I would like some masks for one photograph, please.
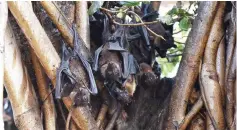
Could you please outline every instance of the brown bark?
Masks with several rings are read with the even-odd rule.
[[[44,68],[47,74],[50,79],[55,80],[56,78],[56,69],[59,65],[60,61],[60,59],[58,55],[42,27],[39,22],[32,9],[32,5],[31,2],[14,2],[12,1],[7,3],[11,12],[15,18],[18,24],[19,25],[26,36],[30,44],[34,50],[40,62]]]
[[[215,129],[209,116],[207,112],[206,117],[206,130],[215,130]]]
[[[31,56],[33,65],[34,67],[37,83],[38,91],[40,98],[43,104],[43,109],[44,119],[45,129],[48,130],[55,130],[56,128],[56,114],[55,107],[52,94],[49,93],[52,91],[49,87],[49,82],[47,82],[46,75],[44,72],[42,67],[39,61],[38,60],[37,56],[35,54],[33,49],[31,47],[30,52]]]
[[[204,119],[201,119],[203,118],[199,115],[197,115],[193,118],[195,119],[192,119],[190,126],[188,130],[206,130],[205,127],[205,123]]]
[[[187,127],[192,120],[197,114],[203,106],[203,101],[201,97],[200,97],[198,101],[194,104],[192,108],[189,112],[185,117],[181,124],[180,123],[179,130],[186,130]]]
[[[215,129],[220,130],[224,130],[225,128],[224,112],[222,102],[223,96],[222,98],[221,88],[218,80],[218,76],[216,70],[216,57],[219,45],[224,35],[223,21],[224,15],[225,3],[227,2],[220,2],[218,8],[211,30],[207,43],[205,50],[202,67],[201,74],[201,79],[200,84],[202,96],[206,108]]]
[[[175,127],[172,122],[176,121],[179,125],[184,118],[187,106],[187,102],[190,95],[192,89],[197,78],[199,71],[199,66],[200,60],[203,55],[204,50],[209,34],[211,25],[215,15],[217,7],[217,2],[200,2],[199,8],[198,11],[198,16],[195,18],[192,29],[187,40],[178,72],[176,77],[176,81],[174,87],[173,91],[172,89],[171,100],[169,106],[169,112],[167,120],[164,128],[168,130],[175,129]]]
[[[230,67],[229,72],[227,76],[226,89],[226,118],[227,126],[230,130],[232,123],[233,125],[234,120],[235,106],[236,104],[235,93],[236,95],[235,90],[236,85],[235,87],[236,73],[236,54],[234,53],[234,55],[233,55]],[[236,48],[235,46],[235,50],[234,52],[236,52]]]
[[[4,44],[5,44],[4,41],[4,36],[7,24],[8,18],[8,9],[7,2],[3,1],[1,1],[0,4],[0,104],[1,102],[0,107],[0,129],[4,129],[4,125],[3,114],[2,109],[3,111],[3,95],[4,73]]]
[[[49,16],[53,22],[54,23],[55,23],[57,27],[66,41],[67,42],[72,46],[73,46],[73,32],[69,29],[71,29],[69,23],[63,13],[59,8],[55,2],[51,1],[41,1],[41,4],[46,11]]]
[[[225,97],[225,39],[224,36],[220,43],[218,48],[216,60],[216,69],[218,77],[219,85],[220,83],[222,97]],[[225,98],[222,98],[222,105],[226,104],[225,103]]]
[[[41,1],[41,4],[46,11],[53,22],[56,25],[63,37],[70,46],[73,47],[73,33],[71,29],[71,25],[70,25],[68,20],[66,18],[64,14],[59,8],[55,2],[47,1]],[[86,49],[84,48],[83,47],[81,52],[87,59],[88,57],[88,51],[84,50]],[[87,43],[85,44],[84,40],[85,39],[81,40],[82,44],[83,44],[87,47],[89,43]],[[80,35],[79,36],[80,38]]]
[[[5,73],[4,80],[5,86],[13,109],[14,119],[15,123],[19,130],[32,130],[30,129],[39,130],[43,130],[42,119],[40,118],[40,114],[39,107],[35,93],[26,68],[21,59],[21,55],[20,51],[17,46],[16,40],[11,27],[9,23],[7,26],[5,37],[5,62],[4,75]]]
[[[76,4],[76,18],[77,30],[82,39],[85,43],[85,45],[90,51],[90,36],[89,19],[88,10],[87,1],[77,1]]]
[[[30,2],[11,2],[13,1],[9,2],[8,1],[9,7],[13,15],[16,19],[19,25],[23,31],[27,38],[31,46],[36,54],[46,73],[51,80],[54,86],[55,86],[56,80],[56,68],[58,68],[60,63],[60,59],[57,53],[42,27],[39,22],[34,13]],[[90,113],[89,108],[88,106],[84,107],[80,107],[76,108],[72,115],[72,117],[75,122],[80,129],[90,129],[97,128],[92,125],[96,125],[95,120],[91,117]],[[79,86],[82,84],[81,81],[89,81],[86,79],[80,79],[82,78],[86,78],[80,73],[85,73],[84,69],[78,61],[74,60],[72,64],[70,66],[71,71],[77,76],[77,80],[79,84]],[[72,99],[68,97],[64,97],[63,101],[67,108],[69,110],[72,104]],[[76,70],[80,68],[80,71]]]
[[[234,21],[231,20],[233,19],[229,20],[229,25],[227,29],[228,35],[227,33],[228,37],[226,52],[226,58],[225,73],[225,85],[226,83],[226,82],[230,67],[231,63],[231,60],[234,54],[234,48],[236,44],[236,26]],[[233,9],[231,13],[234,13],[235,10]],[[233,17],[232,15],[231,19]]]

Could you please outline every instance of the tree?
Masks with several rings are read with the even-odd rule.
[[[235,119],[235,105],[236,61],[236,50],[235,43],[236,37],[235,10],[236,2],[190,2],[187,9],[183,6],[183,2],[179,2],[164,16],[159,16],[161,2],[123,2],[115,1],[103,2],[99,1],[91,2],[49,2],[45,1],[33,2],[7,2],[9,10],[8,22],[6,13],[1,22],[2,30],[0,34],[0,45],[6,49],[0,56],[4,58],[4,65],[0,66],[4,71],[4,81],[4,85],[13,110],[13,118],[18,129],[78,129],[89,130],[104,129],[108,130],[115,129],[121,130],[126,129],[136,130],[145,129],[164,129],[171,130],[202,129],[231,130],[236,128]],[[188,33],[187,39],[184,44],[173,37],[178,33]],[[172,78],[167,78],[167,68],[171,70],[179,64],[177,75]],[[190,12],[193,6],[195,11]],[[42,110],[43,116],[39,116]],[[179,28],[176,32],[174,28]]]

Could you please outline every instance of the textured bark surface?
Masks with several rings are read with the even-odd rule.
[[[58,6],[55,2],[49,1],[42,1],[40,2],[43,7],[44,8],[51,19],[55,24],[61,33],[67,43],[68,42],[72,47],[73,45],[73,32],[71,31],[69,23],[67,19],[66,20],[66,16],[62,16],[63,14],[60,10]]]
[[[232,58],[230,67],[229,72],[227,76],[226,89],[226,117],[227,127],[230,129],[235,121],[234,120],[235,116],[234,113],[235,115],[236,103],[236,96],[235,98],[236,90],[236,86],[235,82],[236,78],[236,48],[235,46],[234,54]]]
[[[192,29],[186,42],[186,45],[184,49],[180,65],[177,73],[176,80],[174,87],[173,91],[172,89],[171,100],[169,106],[169,112],[167,120],[164,129],[171,130],[176,129],[172,122],[177,122],[179,125],[183,119],[184,118],[187,106],[188,99],[190,95],[192,89],[197,78],[199,71],[199,66],[201,58],[203,55],[204,50],[209,34],[211,25],[215,15],[217,7],[217,2],[200,2],[200,4],[198,10],[198,15],[195,19],[193,24]]]
[[[56,130],[56,114],[55,107],[52,94],[49,93],[52,91],[49,87],[49,83],[47,80],[47,76],[44,72],[42,67],[38,59],[33,50],[32,48],[30,51],[30,52],[35,72],[37,83],[38,91],[41,101],[43,105],[42,107],[44,118],[44,120],[45,130]]]
[[[179,130],[186,130],[186,129],[189,124],[197,114],[203,106],[204,105],[203,102],[202,98],[200,97],[196,103],[194,104],[192,108],[189,112],[185,117],[181,124],[180,123]]]
[[[50,79],[55,80],[56,78],[56,69],[59,65],[60,61],[60,59],[51,42],[47,35],[43,29],[33,11],[31,2],[15,2],[11,1],[13,2],[8,2],[8,5],[11,12],[15,18],[18,24],[21,28],[30,44],[34,50],[40,62],[41,63]]]
[[[225,97],[225,39],[224,36],[220,43],[218,49],[216,59],[216,69],[218,77],[218,80],[220,85],[222,97]],[[222,98],[222,105],[226,104],[225,103],[225,98]]]
[[[13,15],[16,19],[19,25],[23,31],[27,38],[31,46],[36,54],[46,73],[51,80],[54,86],[55,86],[56,76],[56,68],[58,68],[59,67],[60,59],[50,40],[49,39],[46,34],[39,22],[32,9],[32,7],[31,2],[8,2],[9,6],[10,9]],[[72,117],[76,124],[82,129],[86,129],[89,127],[89,123],[84,123],[88,121],[87,119],[92,119],[90,118],[84,117],[84,114],[87,114],[89,109],[87,109],[88,107],[84,109],[77,108],[74,112],[73,111]],[[72,103],[72,99],[68,97],[64,97],[63,101],[67,108],[70,110]],[[84,80],[78,80],[78,82],[85,81]],[[85,70],[80,66],[85,73]],[[75,68],[79,66],[74,66]],[[78,77],[80,78],[85,78],[83,77]]]
[[[227,33],[228,38],[227,36],[228,42],[227,40],[226,55],[226,62],[225,69],[226,67],[225,72],[225,84],[227,81],[226,82],[229,71],[231,63],[231,60],[234,54],[234,50],[236,43],[236,23],[231,19],[233,19],[233,15],[229,21],[229,25],[227,29],[227,31],[228,35]],[[234,8],[231,12],[232,15],[235,11]]]
[[[83,41],[85,42],[85,46],[90,50],[90,36],[89,19],[88,10],[87,1],[77,1],[76,4],[76,18],[77,30]]]
[[[46,1],[41,1],[41,4],[48,14],[50,18],[57,27],[60,32],[67,43],[72,47],[73,47],[73,35],[72,26],[72,22],[67,19],[72,16],[68,15],[73,13],[71,11],[71,10],[66,11],[68,12],[66,16],[65,15],[61,10],[56,2]],[[82,51],[80,53],[88,59],[88,56],[91,54],[88,54],[88,49],[86,52],[85,48],[82,48]],[[87,47],[89,43],[85,43],[83,38],[83,40],[81,42]],[[79,36],[80,38],[80,34],[79,32]],[[64,12],[66,12],[65,10]]]
[[[191,130],[206,130],[205,127],[205,120],[199,115],[197,115],[193,118],[195,119],[192,119],[190,126],[188,129]]]
[[[16,40],[12,30],[10,26],[10,24],[8,24],[6,33],[4,41],[5,41],[5,47],[6,53],[5,55],[4,82],[11,104],[13,108],[14,120],[17,127],[21,130],[28,130],[32,129],[39,130],[43,130],[42,119],[40,118],[40,114],[39,107],[33,86],[28,75],[25,65],[22,62],[21,58],[21,54],[17,46]]]
[[[226,129],[225,128],[224,109],[223,111],[222,99],[225,97],[222,97],[221,88],[218,80],[218,76],[216,70],[216,57],[219,45],[224,35],[223,19],[224,17],[225,2],[219,2],[218,10],[217,11],[211,30],[207,43],[205,50],[200,78],[201,78],[200,82],[202,97],[203,100],[208,113],[213,124],[215,129],[222,130]]]

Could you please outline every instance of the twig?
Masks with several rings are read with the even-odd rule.
[[[162,36],[157,34],[145,25],[143,25],[148,31],[154,35],[154,36],[159,37],[165,41],[167,40]],[[139,15],[132,11],[128,11],[128,13],[130,13],[138,17],[142,24],[143,23],[144,23]]]
[[[73,105],[69,111],[69,113],[67,117],[66,126],[66,130],[69,130],[71,117],[72,115],[73,107]]]
[[[182,54],[175,54],[171,55],[167,54],[167,57],[173,57],[182,56]]]
[[[114,23],[119,25],[128,26],[144,26],[148,31],[154,35],[154,36],[159,37],[164,40],[166,41],[166,39],[162,36],[157,34],[145,25],[147,24],[145,23],[144,23],[140,16],[134,12],[132,11],[126,11],[128,13],[132,14],[138,18],[141,23],[138,23],[141,25],[129,24],[131,25],[125,24],[121,24],[117,22],[116,22],[113,20]],[[119,13],[120,11],[112,11],[104,8],[100,8],[101,10],[106,11],[110,13]],[[156,21],[154,21],[152,22],[149,22],[149,24],[154,24],[152,23]],[[125,12],[125,11],[121,11],[123,12]]]
[[[159,21],[146,22],[133,24],[125,24],[119,23],[114,20],[113,19],[113,23],[114,23],[121,26],[140,26],[152,24],[158,23]]]
[[[176,32],[173,32],[173,36],[175,34],[177,34],[181,32],[183,31],[181,30],[180,30]]]
[[[179,44],[185,44],[185,43],[177,41],[173,41]]]

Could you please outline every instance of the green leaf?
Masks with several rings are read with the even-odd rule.
[[[172,16],[173,15],[177,15],[178,13],[178,9],[177,8],[172,8],[170,11],[169,10],[167,14]]]
[[[180,8],[178,8],[174,7],[166,14],[173,16],[185,17],[186,16],[194,16],[185,10]]]
[[[164,15],[166,16],[162,16],[157,19],[159,20],[163,23],[168,24],[166,25],[171,25],[173,23],[173,19],[172,19],[171,15]]]
[[[179,57],[175,58],[175,62],[174,63],[170,62],[168,62],[167,58],[162,58],[158,57],[157,60],[161,67],[162,74],[161,75],[162,77],[166,77],[171,73],[173,72],[176,66],[179,62],[181,58],[180,59],[180,55]]]
[[[140,2],[136,1],[131,2],[129,1],[124,1],[120,2],[121,4],[127,6],[128,7],[135,6],[139,6],[140,4]]]
[[[89,15],[92,15],[103,5],[104,1],[93,1],[92,4],[89,9],[88,12]]]
[[[187,31],[191,26],[191,22],[189,18],[187,17],[186,17],[182,18],[183,19],[179,22],[179,26],[181,30]]]
[[[116,16],[121,19],[124,17],[125,13],[123,12],[121,12],[116,15]]]

